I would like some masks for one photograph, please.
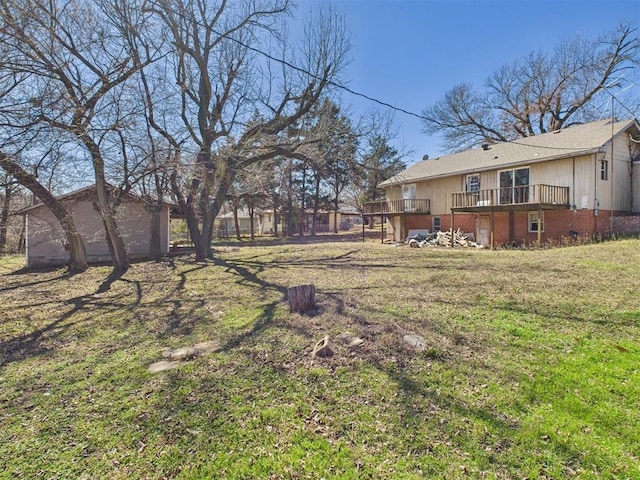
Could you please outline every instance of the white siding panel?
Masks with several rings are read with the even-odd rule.
[[[28,213],[27,234],[27,266],[58,265],[65,264],[69,258],[69,252],[65,249],[66,239],[62,227],[50,211],[43,206],[32,210]],[[87,253],[87,257],[90,262],[110,261],[111,257],[106,240],[103,221],[94,206],[91,198],[84,197],[65,202],[65,206],[73,216],[77,229],[83,240]],[[142,258],[149,256],[149,249],[151,218],[143,203],[126,199],[118,207],[115,218],[129,255],[133,258]],[[162,250],[165,254],[169,249],[169,208],[165,206],[162,213],[160,229]]]

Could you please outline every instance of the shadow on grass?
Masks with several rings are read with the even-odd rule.
[[[0,341],[0,364],[15,362],[38,356],[44,355],[56,349],[61,343],[66,332],[82,323],[92,322],[93,318],[78,319],[70,321],[77,314],[88,309],[101,312],[101,316],[110,311],[121,308],[124,304],[129,312],[134,311],[141,303],[143,296],[142,286],[140,282],[123,278],[124,272],[111,272],[98,287],[95,292],[77,296],[62,300],[55,300],[29,303],[29,308],[35,310],[60,312],[66,310],[44,325],[29,332]],[[116,281],[131,284],[135,287],[135,295],[132,301],[128,299],[128,293],[124,293],[101,298],[100,296],[108,292]],[[13,285],[12,289],[30,287],[46,283],[63,282],[78,274],[65,274],[41,281],[24,283]]]

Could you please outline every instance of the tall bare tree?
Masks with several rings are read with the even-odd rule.
[[[5,172],[6,173],[0,175],[0,198],[1,202],[0,209],[0,253],[5,252],[7,245],[8,233],[9,217],[11,210],[14,196],[19,186],[19,184],[13,176]]]
[[[294,155],[299,145],[280,135],[291,125],[308,112],[344,66],[349,46],[343,21],[332,11],[317,15],[306,31],[305,40],[295,57],[286,57],[284,53],[264,52],[271,45],[281,46],[282,21],[289,15],[291,6],[287,0],[244,0],[235,2],[202,0],[155,0],[151,9],[166,25],[175,48],[174,73],[181,97],[181,118],[192,142],[196,147],[196,157],[186,193],[175,184],[174,193],[185,215],[198,260],[210,257],[214,220],[237,173],[246,166],[282,155]],[[263,121],[245,129],[256,110],[262,115]],[[295,63],[299,69],[289,68]]]
[[[27,108],[22,112],[30,124],[43,124],[69,135],[87,150],[93,166],[99,210],[103,220],[115,270],[126,270],[129,265],[128,255],[114,217],[114,209],[107,193],[106,161],[102,145],[108,135],[117,130],[120,123],[128,120],[121,101],[126,82],[151,59],[132,56],[125,39],[131,30],[143,30],[145,20],[140,3],[135,1],[113,0],[88,1],[82,0],[5,0],[0,6],[5,36],[10,45],[12,56],[7,62],[15,73],[26,76],[31,93],[26,99]]]
[[[62,227],[66,237],[70,250],[70,259],[68,265],[69,272],[80,272],[84,271],[88,268],[85,247],[81,237],[77,231],[72,217],[61,202],[58,201],[37,179],[34,174],[27,171],[23,168],[10,156],[4,153],[0,152],[0,167],[10,174],[22,185],[29,190],[35,195],[50,209],[57,219]]]
[[[625,75],[633,75],[633,68],[639,64],[640,46],[637,29],[629,25],[622,25],[615,30],[595,39],[576,38],[560,43],[551,53],[535,52],[519,61],[500,67],[487,78],[483,92],[475,91],[470,83],[460,83],[445,93],[444,98],[424,110],[424,132],[430,134],[443,134],[445,148],[451,151],[463,150],[484,142],[491,143],[509,141],[559,129],[578,123],[595,120],[603,114],[596,107],[609,95],[605,90],[613,91],[625,82]]]

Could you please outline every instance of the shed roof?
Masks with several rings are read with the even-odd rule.
[[[94,184],[57,196],[56,199],[62,201],[66,201],[92,194],[96,189],[96,185]],[[24,208],[14,213],[16,215],[28,213],[30,211],[44,206],[44,203],[40,202]],[[124,193],[129,198],[135,201],[142,201],[141,198],[130,191]],[[106,187],[109,193],[113,195],[117,189],[114,185],[107,184]],[[163,203],[171,208],[176,208],[176,206],[170,203],[164,202]]]
[[[585,155],[599,152],[613,138],[633,126],[640,132],[640,127],[635,119],[620,121],[603,120],[575,126],[547,133],[503,143],[490,144],[486,150],[481,147],[434,159],[422,160],[412,165],[402,172],[380,184],[383,187],[414,181],[489,170],[570,157]]]

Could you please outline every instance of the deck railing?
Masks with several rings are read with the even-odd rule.
[[[569,206],[569,187],[556,186],[540,184],[532,185],[513,187],[482,190],[471,192],[457,192],[452,194],[452,208],[472,208],[513,205],[546,205]]]
[[[423,213],[428,214],[430,211],[430,199],[404,199],[402,200],[387,200],[372,202],[367,202],[363,204],[363,215],[372,215],[410,213]]]

